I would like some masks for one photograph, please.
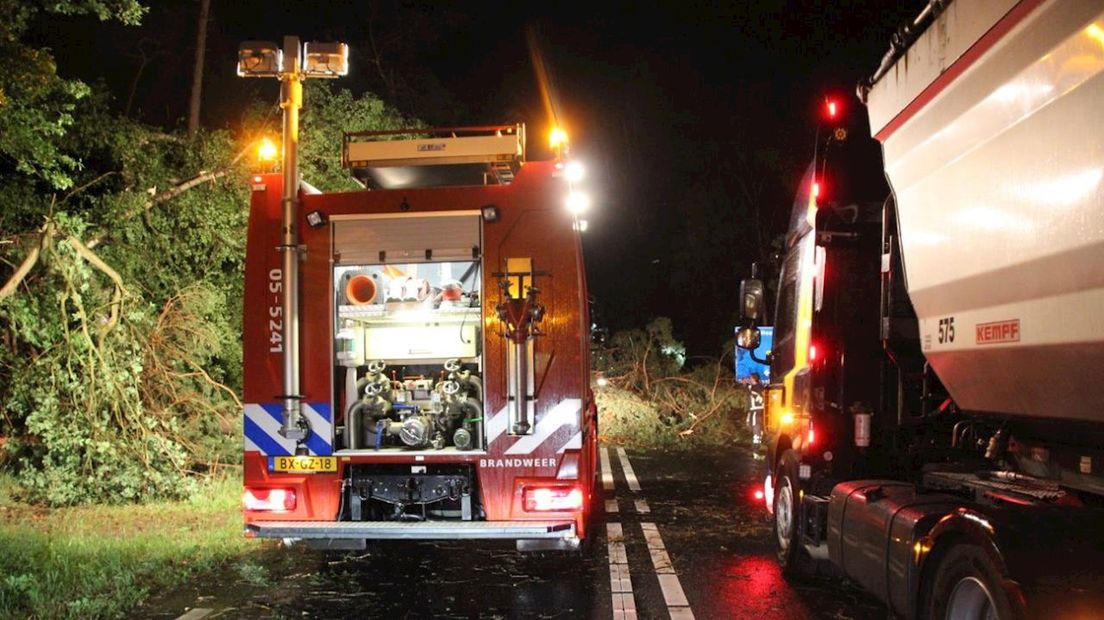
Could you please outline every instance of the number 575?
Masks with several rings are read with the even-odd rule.
[[[941,344],[954,342],[955,336],[954,317],[947,317],[939,319],[939,329],[938,342]]]

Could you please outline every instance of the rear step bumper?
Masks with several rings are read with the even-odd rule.
[[[246,523],[246,533],[257,537],[310,540],[324,539],[425,540],[501,539],[506,540],[554,539],[567,540],[577,538],[574,521],[496,521],[378,522],[262,521]]]

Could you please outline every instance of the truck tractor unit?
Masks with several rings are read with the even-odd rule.
[[[288,245],[282,219],[286,206],[279,173],[253,176],[247,247],[244,310],[244,514],[246,536],[276,538],[323,548],[363,548],[369,539],[499,539],[515,541],[520,550],[574,549],[593,535],[589,526],[596,462],[596,411],[589,385],[589,321],[579,226],[563,205],[571,184],[564,176],[565,159],[526,162],[524,125],[404,130],[345,134],[342,161],[365,190],[322,194],[305,183],[295,184],[297,243]],[[285,393],[287,372],[297,372],[300,394]],[[287,360],[289,333],[298,337],[298,360]],[[287,275],[287,252],[298,255],[294,278]]]
[[[834,100],[817,134],[816,155],[799,190],[777,271],[741,283],[738,344],[753,351],[759,343],[758,322],[774,327],[765,408],[768,446],[763,494],[772,517],[779,561],[788,577],[821,570],[845,575],[881,599],[893,614],[909,618],[1104,618],[1104,224],[1104,7],[1099,3],[1056,0],[935,0],[898,33],[876,73],[861,84],[851,112]],[[767,316],[766,288],[778,284]]]

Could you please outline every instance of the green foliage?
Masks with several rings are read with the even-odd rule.
[[[229,433],[236,418],[241,358],[239,332],[246,196],[243,181],[247,171],[230,165],[233,141],[229,134],[215,133],[190,141],[111,116],[92,98],[70,133],[71,156],[87,164],[79,177],[81,190],[49,203],[44,198],[4,211],[6,227],[27,230],[32,223],[40,225],[0,251],[12,265],[40,242],[44,248],[20,290],[0,303],[0,329],[12,346],[0,354],[0,374],[12,380],[0,384],[3,412],[0,433],[15,437],[9,444],[27,497],[58,506],[91,501],[131,501],[187,495],[193,487],[186,473],[207,463],[241,459]],[[18,183],[16,175],[0,178],[0,190]]]
[[[48,50],[35,48],[22,43],[21,38],[33,20],[43,11],[67,15],[91,14],[102,20],[114,19],[129,24],[137,24],[144,10],[136,0],[58,0],[41,4],[24,2],[20,0],[0,0],[0,57],[4,58],[5,69],[0,74],[0,157],[12,163],[16,172],[55,189],[65,189],[72,186],[72,174],[81,169],[79,160],[63,150],[67,130],[74,124],[74,114],[78,101],[90,95],[90,88],[80,81],[63,79],[57,73],[56,63]]]
[[[221,131],[188,140],[110,114],[103,91],[60,77],[49,53],[24,45],[19,37],[42,10],[69,15],[83,14],[135,23],[143,9],[127,0],[54,2],[42,8],[0,0],[0,45],[14,68],[0,75],[0,261],[0,281],[9,283],[0,299],[0,436],[8,436],[3,462],[14,468],[25,497],[59,506],[94,501],[131,501],[187,495],[195,486],[187,473],[204,464],[241,457],[228,437],[240,387],[240,347],[238,340],[245,217],[245,170],[234,165],[235,138]]]
[[[1,462],[14,471],[25,498],[58,506],[91,502],[130,502],[187,496],[194,489],[194,474],[224,462],[240,462],[241,323],[245,233],[248,218],[247,169],[253,140],[280,115],[276,105],[248,107],[247,129],[237,136],[228,132],[168,133],[112,113],[102,87],[62,80],[46,54],[20,46],[15,25],[0,43],[41,60],[41,66],[25,65],[27,84],[5,84],[6,102],[0,109],[0,150],[13,165],[0,168],[0,375],[0,437],[8,436]],[[302,176],[325,190],[356,189],[339,163],[343,130],[413,126],[370,94],[360,98],[325,84],[308,85],[302,124]],[[132,19],[128,2],[56,2],[51,10]],[[0,0],[0,10],[25,22],[35,15]],[[11,132],[4,131],[4,123],[19,125]]]
[[[128,25],[137,25],[147,10],[135,0],[53,0],[42,3],[47,11],[65,15],[93,15],[102,21],[117,20]]]
[[[650,379],[674,375],[679,372],[686,360],[685,346],[674,338],[671,320],[665,317],[654,318],[644,329],[623,330],[614,333],[606,346],[598,349],[592,357],[592,367],[610,377],[615,377],[625,386],[647,395],[651,394]]]
[[[420,123],[404,117],[370,93],[355,98],[349,90],[333,87],[329,81],[307,80],[304,89],[304,100],[301,118],[301,141],[299,154],[302,178],[322,191],[353,191],[361,188],[341,166],[341,152],[344,132],[384,130],[418,127]]]
[[[746,391],[726,388],[720,395],[720,408],[704,417],[700,417],[715,403],[712,399],[688,401],[698,413],[693,417],[684,417],[654,401],[646,400],[636,393],[613,385],[609,385],[594,390],[599,413],[599,425],[601,440],[605,443],[629,446],[645,449],[683,450],[707,446],[730,447],[734,445],[747,445],[750,437],[745,423]]]
[[[270,576],[267,568],[263,565],[246,559],[238,563],[236,569],[241,580],[250,585],[259,587],[269,585],[270,581]]]
[[[686,349],[673,337],[671,320],[662,317],[653,320],[643,329],[616,332],[610,339],[608,346],[599,349],[592,357],[594,369],[606,382],[595,390],[599,413],[599,427],[603,440],[637,446],[673,449],[707,445],[728,445],[744,442],[748,439],[744,419],[748,404],[746,390],[735,384],[730,356],[707,360],[691,368],[684,367]]]

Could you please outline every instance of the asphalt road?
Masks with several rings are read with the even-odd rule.
[[[157,595],[134,617],[196,620],[200,618],[467,618],[704,619],[886,619],[886,608],[854,586],[833,577],[819,577],[793,584],[783,579],[773,557],[771,525],[753,498],[753,485],[763,465],[746,452],[714,450],[689,454],[626,451],[604,447],[613,486],[597,506],[599,538],[588,557],[571,554],[518,554],[511,543],[464,542],[380,543],[361,553],[326,553],[291,547],[266,552],[254,565],[230,567],[176,591]]]

